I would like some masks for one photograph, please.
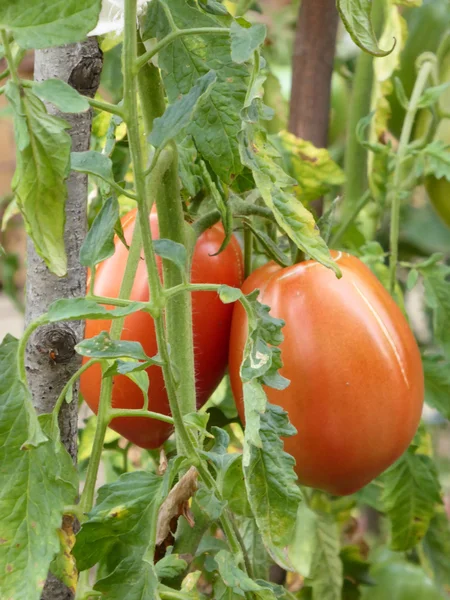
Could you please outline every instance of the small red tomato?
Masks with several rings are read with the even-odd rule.
[[[192,294],[194,347],[196,378],[197,406],[202,406],[217,386],[224,374],[227,365],[228,347],[233,307],[222,303],[215,292],[196,292]],[[238,287],[242,284],[243,276],[242,253],[237,240],[234,236],[224,251],[215,256],[225,238],[222,225],[215,225],[199,236],[193,255],[191,279],[192,283],[215,283]],[[142,417],[115,418],[111,423],[111,427],[130,441],[143,448],[157,448],[168,438],[172,430],[169,424]],[[100,265],[97,270],[95,285],[95,295],[117,298],[128,255],[126,247],[117,239],[115,254]],[[126,317],[121,339],[140,342],[148,356],[153,356],[158,352],[153,320],[149,314],[138,312]],[[142,392],[127,376],[114,376],[112,402],[113,408],[142,409],[144,400]],[[153,365],[147,370],[150,382],[149,392],[150,410],[168,415],[170,411],[161,368]],[[94,365],[81,376],[81,392],[87,403],[93,411],[97,413],[101,381],[101,370],[99,365]],[[143,260],[139,264],[130,299],[137,301],[148,301],[149,297],[146,266]],[[110,329],[110,321],[88,320],[86,324],[86,339]],[[122,224],[126,242],[130,244],[135,224],[136,210],[125,216]],[[153,237],[158,238],[158,224],[156,212],[151,212],[150,223]],[[161,273],[161,261],[158,257],[158,267]]]
[[[311,260],[286,268],[270,263],[255,271],[244,283],[242,290],[245,294],[259,288],[259,301],[271,307],[270,315],[285,320],[284,339],[280,347],[283,364],[280,373],[292,382],[284,391],[266,388],[269,402],[284,407],[298,433],[284,440],[285,450],[296,459],[296,470],[300,483],[339,495],[350,494],[364,486],[400,457],[412,440],[420,420],[424,394],[424,381],[420,354],[416,342],[404,316],[390,295],[367,267],[355,257],[342,253],[332,252],[344,276],[338,280],[332,271]],[[244,418],[242,387],[239,372],[247,331],[247,318],[242,306],[235,304],[230,342],[229,366],[232,387],[240,415]]]

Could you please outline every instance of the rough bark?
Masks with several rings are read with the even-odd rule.
[[[293,56],[293,64],[292,87],[290,109],[289,130],[297,136],[310,141],[317,147],[326,147],[327,143],[330,103],[331,76],[332,76],[338,20],[338,15],[334,0],[302,0],[297,25]]]
[[[27,243],[26,325],[45,312],[50,304],[57,299],[84,296],[86,287],[86,269],[79,264],[79,251],[86,233],[87,175],[72,172],[67,181],[66,221],[64,238],[68,261],[68,275],[61,279],[49,272],[41,258],[37,254],[30,239]],[[72,322],[51,325],[39,329],[31,339],[27,349],[26,368],[34,405],[38,413],[46,413],[51,411],[65,383],[81,364],[80,357],[75,353],[74,346],[84,337],[84,322]],[[96,39],[92,38],[83,43],[36,51],[35,60],[35,80],[40,81],[50,78],[62,79],[83,94],[93,97],[98,87],[102,63],[102,57]],[[63,118],[71,124],[72,151],[86,151],[89,147],[92,117],[91,111],[80,114],[62,114],[51,105],[47,105],[48,112]],[[76,462],[77,446],[77,403],[75,399],[71,404],[64,404],[59,419],[62,442]],[[53,576],[49,575],[42,596],[42,600],[72,600],[73,594],[68,588]],[[77,397],[76,389],[73,398]]]

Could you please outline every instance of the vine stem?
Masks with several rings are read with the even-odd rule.
[[[101,362],[100,359],[93,359],[88,361],[78,369],[66,383],[63,388],[56,402],[53,411],[57,418],[60,409],[67,394],[71,386],[73,386],[76,381],[86,370],[92,366]]]
[[[163,422],[171,424],[175,423],[172,417],[151,411],[147,410],[129,409],[111,409],[108,414],[109,420],[120,417],[142,417],[151,418]]]
[[[10,72],[11,80],[18,85],[20,85],[20,80],[17,71],[15,63],[9,42],[8,38],[8,34],[6,30],[2,29],[1,32],[1,40],[4,48],[4,52],[7,63],[7,66]]]
[[[390,237],[390,290],[392,295],[394,293],[396,281],[396,274],[398,259],[398,249],[401,197],[400,192],[402,173],[403,160],[407,151],[407,147],[410,139],[415,118],[418,108],[418,103],[427,83],[429,77],[433,69],[433,62],[427,59],[421,66],[415,83],[403,124],[398,148],[391,192],[391,214]]]
[[[108,424],[109,424],[108,415],[109,405],[111,401],[112,389],[112,378],[108,377],[102,379],[97,422],[92,450],[90,458],[84,488],[80,500],[80,505],[81,509],[84,514],[90,512],[94,503],[94,498],[97,475],[102,453],[104,440]]]
[[[192,246],[188,243],[179,186],[178,163],[178,152],[175,144],[170,144],[164,149],[158,148],[148,170],[147,188],[151,205],[156,203],[158,218],[159,236],[183,245],[187,249]],[[185,415],[196,410],[195,372],[192,323],[192,303],[190,293],[186,292],[164,303],[165,329],[165,338],[171,349],[170,359],[177,369],[179,382],[177,396],[181,412]],[[150,135],[155,117],[159,117],[164,113],[165,107],[164,91],[160,74],[149,65],[145,65],[139,72],[137,83],[140,97],[140,105],[145,129],[146,139]],[[170,260],[162,259],[164,287],[172,287],[189,278],[190,267],[189,260],[184,273]],[[142,52],[142,44],[138,36],[136,52]],[[155,180],[156,170],[160,165],[162,171],[158,177],[159,184]],[[165,7],[167,18],[171,17],[168,7]]]
[[[345,217],[342,223],[339,228],[332,237],[330,243],[330,247],[332,247],[338,243],[348,228],[355,220],[361,211],[368,203],[371,198],[370,192],[366,190],[366,192],[352,208],[351,212]]]
[[[124,98],[128,132],[135,183],[138,200],[138,215],[143,241],[144,254],[147,268],[150,294],[153,304],[162,309],[167,301],[160,281],[156,263],[148,216],[146,199],[146,184],[139,128],[139,121],[137,91],[136,72],[133,67],[137,62],[137,54],[138,42],[136,26],[136,0],[125,0],[125,19],[123,61],[124,83]],[[214,489],[219,496],[215,482],[198,453],[183,420],[182,404],[177,394],[177,384],[171,364],[172,359],[169,355],[169,350],[166,338],[162,314],[155,314],[154,319],[156,336],[159,353],[163,362],[163,375],[171,411],[177,435],[181,440],[183,451],[192,464],[196,466],[202,479],[208,487]],[[227,516],[223,515],[221,523],[231,549],[237,556],[242,556],[241,548]],[[148,59],[145,54],[139,57],[143,65]],[[219,28],[216,33],[223,33],[223,29]],[[146,101],[152,101],[150,96]]]
[[[367,151],[359,142],[356,134],[358,122],[370,112],[373,82],[373,67],[374,57],[368,53],[361,52],[357,61],[349,110],[349,118],[347,132],[347,139],[345,151],[345,163],[344,167],[346,178],[344,193],[343,213],[346,214],[353,211],[353,207],[364,194],[367,184]],[[374,30],[377,36],[382,28],[384,19],[384,3],[380,1],[373,1],[372,6],[372,21]]]
[[[198,28],[180,29],[176,29],[163,38],[148,51],[138,57],[131,66],[132,70],[130,74],[134,75],[144,65],[163,49],[177,39],[184,36],[209,34],[226,35],[230,33],[228,28],[218,27],[196,27]]]
[[[100,110],[116,115],[124,119],[124,112],[122,108],[114,104],[85,96],[83,96],[88,102],[91,107]],[[21,86],[28,88],[32,88],[38,84],[38,82],[30,80],[21,80]],[[1,81],[1,75],[0,78]]]
[[[111,404],[112,394],[112,377],[102,381],[97,424],[94,439],[92,452],[88,467],[85,485],[81,496],[80,503],[84,512],[88,512],[92,509],[94,497],[95,487],[107,427],[110,421]],[[132,240],[128,254],[127,262],[119,293],[119,300],[125,301],[127,306],[130,301],[126,300],[130,296],[135,276],[140,259],[141,247],[141,233],[139,227],[135,227]],[[110,333],[111,340],[119,337],[123,328],[124,318],[114,320],[111,326]],[[110,303],[110,298],[97,297],[96,300],[103,299]],[[104,387],[104,381],[108,381],[107,387]]]
[[[107,102],[98,100],[99,99],[90,98],[86,97],[91,107],[100,110],[116,115],[124,119],[124,112],[121,107]]]

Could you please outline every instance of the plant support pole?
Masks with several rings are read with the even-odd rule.
[[[338,14],[334,0],[302,0],[298,18],[292,64],[292,85],[290,107],[289,130],[297,136],[311,142],[318,147],[327,147],[330,104],[331,79],[333,68],[338,20]]]
[[[309,141],[319,148],[327,147],[330,106],[331,84],[335,51],[337,29],[339,18],[334,0],[302,0],[298,17],[292,64],[292,81],[289,122],[289,131],[298,137]],[[321,197],[311,204],[318,216],[322,213],[323,201]]]
[[[67,179],[66,219],[64,239],[68,262],[68,272],[66,277],[60,278],[51,273],[37,254],[30,239],[27,244],[26,322],[27,326],[45,312],[52,302],[61,298],[84,297],[86,290],[86,269],[79,262],[79,252],[86,233],[87,175],[72,172]],[[27,348],[25,366],[34,406],[39,414],[51,412],[64,386],[81,365],[81,357],[76,354],[74,347],[84,336],[84,322],[53,323],[42,327],[33,334]],[[68,83],[82,94],[90,97],[94,96],[98,87],[102,64],[102,56],[95,37],[81,43],[39,50],[35,53],[35,81],[41,81],[51,78],[58,78]],[[72,151],[85,151],[89,149],[92,117],[92,111],[76,114],[62,114],[52,105],[46,105],[49,113],[62,117],[71,124]],[[75,462],[77,451],[77,402],[73,400],[71,404],[63,403],[59,417],[61,440]],[[42,596],[42,600],[70,600],[73,596],[72,592],[52,575],[48,576]],[[74,396],[77,396],[78,386],[74,384]]]

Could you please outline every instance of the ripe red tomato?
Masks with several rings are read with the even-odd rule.
[[[233,307],[222,303],[215,292],[196,292],[192,293],[197,402],[198,406],[203,405],[221,380],[227,365],[228,347]],[[237,240],[234,236],[225,250],[217,256],[213,256],[219,249],[224,239],[224,233],[221,225],[216,225],[203,233],[198,240],[193,254],[191,281],[195,283],[221,283],[240,288],[243,280],[242,253]],[[172,430],[170,425],[143,417],[116,418],[110,423],[113,429],[137,445],[144,448],[157,448],[168,438]],[[117,239],[115,254],[99,266],[96,276],[95,293],[102,296],[117,297],[125,268],[128,252],[124,245]],[[153,321],[149,314],[139,312],[126,317],[121,339],[140,342],[148,356],[156,355],[157,347]],[[137,385],[124,375],[114,376],[112,402],[114,408],[143,408],[143,396]],[[170,413],[161,367],[153,366],[147,370],[150,382],[149,392],[150,410],[166,414]],[[94,365],[81,376],[81,392],[91,409],[97,413],[101,380],[100,365]],[[137,301],[149,301],[146,265],[142,260],[139,265],[130,298]],[[91,320],[86,322],[86,339],[110,328],[110,321]],[[124,217],[123,226],[125,238],[130,244],[135,224],[136,210]],[[158,237],[157,214],[152,212],[150,219],[152,235]],[[161,262],[158,257],[158,266],[161,272]]]
[[[423,374],[420,355],[414,337],[401,311],[381,284],[362,262],[348,254],[332,252],[344,276],[340,279],[316,261],[308,261],[286,268],[270,263],[255,271],[244,283],[242,290],[246,293],[258,288],[261,302],[270,306],[272,316],[285,320],[284,339],[280,347],[284,366],[279,372],[292,382],[283,392],[266,387],[269,402],[280,405],[286,410],[298,433],[285,439],[285,450],[296,459],[296,471],[301,483],[339,495],[350,494],[362,487],[387,468],[406,450],[414,435],[420,420],[424,393]],[[232,388],[241,418],[244,417],[242,390],[239,372],[245,342],[247,317],[243,309],[237,302],[234,309],[230,346],[229,365]]]

